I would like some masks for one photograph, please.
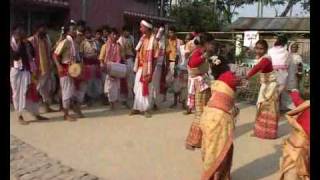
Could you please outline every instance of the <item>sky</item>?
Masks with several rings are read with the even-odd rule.
[[[233,21],[234,21],[239,17],[256,17],[257,15],[257,4],[252,4],[254,5],[245,5],[242,7],[241,7],[236,10],[239,14],[235,16],[234,15]],[[294,6],[292,12],[292,16],[307,17],[309,17],[310,14],[308,13],[304,13],[302,8],[300,4],[298,2],[298,4]],[[276,13],[273,7],[268,6],[264,6],[263,13],[263,17],[275,17]],[[278,15],[282,14],[281,13],[285,8],[285,6],[277,6],[275,7],[278,11]]]

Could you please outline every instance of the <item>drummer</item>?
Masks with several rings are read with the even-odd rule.
[[[71,24],[68,24],[64,27],[62,40],[59,42],[54,52],[53,58],[57,68],[60,79],[60,84],[62,96],[62,102],[64,114],[64,119],[70,121],[74,121],[77,119],[75,118],[70,116],[69,113],[70,108],[72,104],[72,100],[76,101],[73,104],[77,113],[81,117],[83,117],[79,104],[74,96],[75,94],[75,89],[74,80],[68,73],[68,69],[71,64],[75,62],[76,56],[76,52],[75,43],[73,39],[77,36],[76,35],[75,25],[70,23]]]
[[[117,41],[119,37],[119,33],[116,28],[112,28],[108,37],[108,39],[104,45],[102,46],[99,57],[100,63],[100,68],[101,66],[104,70],[106,66],[106,65],[111,62],[120,63],[121,59],[121,49],[120,45]],[[110,76],[107,72],[104,85],[104,92],[108,97],[110,104],[110,110],[113,110],[115,107],[115,102],[118,101],[119,97],[120,85],[120,78]]]
[[[122,33],[118,41],[121,47],[122,63],[126,65],[128,70],[127,77],[120,80],[120,84],[121,98],[122,104],[129,108],[127,101],[129,100],[133,100],[133,95],[134,97],[133,91],[134,79],[135,77],[133,69],[134,63],[134,49],[133,38],[130,34],[129,29],[130,28],[126,26],[122,28]]]
[[[80,57],[82,58],[83,62],[83,72],[84,70],[83,77],[84,83],[86,83],[86,94],[87,94],[89,98],[88,105],[92,104],[94,101],[98,99],[100,95],[100,90],[102,93],[102,87],[100,77],[100,71],[98,57],[98,47],[96,42],[93,38],[93,36],[92,31],[90,27],[85,27],[84,32],[84,39],[81,41],[80,46]]]

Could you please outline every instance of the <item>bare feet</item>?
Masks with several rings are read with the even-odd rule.
[[[189,109],[187,111],[183,112],[184,115],[188,115],[192,113],[191,112]]]
[[[80,111],[78,114],[79,118],[85,118],[84,114]]]
[[[109,111],[113,111],[115,109],[115,105],[112,103],[110,103],[110,105],[108,109]]]
[[[182,106],[184,110],[187,110],[188,108],[185,103],[182,103]]]
[[[129,114],[130,116],[140,114],[140,111],[136,110],[131,110],[131,112]]]
[[[36,120],[49,120],[49,118],[44,117],[40,115],[35,115]]]
[[[78,118],[84,118],[85,117],[82,112],[80,108],[80,104],[74,104],[73,108],[72,108],[75,113],[80,117]]]
[[[52,109],[49,105],[45,105],[45,112],[48,113],[55,112],[59,112],[56,110]],[[60,109],[59,108],[59,110],[60,110]]]
[[[77,119],[72,117],[69,115],[64,115],[64,120],[69,121],[76,121]]]
[[[154,111],[158,111],[158,109],[157,105],[154,105],[153,108]]]
[[[151,118],[152,117],[149,111],[145,111],[144,114],[145,118]]]
[[[194,151],[195,149],[196,148],[188,144],[186,144],[185,147],[187,150],[191,150]]]
[[[130,108],[127,102],[123,102],[122,105],[126,107],[127,109],[131,109]]]
[[[18,118],[18,122],[22,125],[27,125],[30,123],[26,121],[25,121],[23,117],[24,116],[19,116]]]

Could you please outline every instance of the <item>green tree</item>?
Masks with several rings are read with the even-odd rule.
[[[285,5],[285,10],[284,8],[283,12],[278,16],[283,17],[287,16],[290,11],[293,7],[295,5],[299,3],[303,8],[304,10],[309,11],[310,11],[310,0],[253,0],[253,2],[257,2],[259,1],[263,2],[263,4],[272,6],[279,5]]]
[[[182,29],[190,28],[195,26],[197,27],[201,27],[206,30],[217,30],[223,26],[231,23],[233,16],[237,14],[236,10],[244,4],[253,3],[255,0],[200,0],[196,1],[186,0],[181,0],[178,6],[173,7],[170,16],[174,17],[178,22],[178,26]]]
[[[217,30],[221,27],[221,23],[214,12],[211,5],[208,1],[196,1],[194,2],[183,2],[181,3],[177,6],[173,6],[171,11],[170,16],[177,20],[177,29],[180,31],[186,31],[193,30],[201,28],[201,30],[208,31]]]

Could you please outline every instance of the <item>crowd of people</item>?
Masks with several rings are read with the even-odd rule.
[[[219,54],[219,46],[212,35],[202,32],[195,32],[187,34],[184,40],[177,38],[175,27],[169,27],[167,32],[163,23],[156,26],[143,19],[140,23],[141,38],[136,46],[126,26],[120,32],[115,28],[103,28],[93,32],[91,28],[82,23],[71,22],[63,26],[60,38],[57,42],[53,44],[46,32],[46,24],[38,24],[33,35],[28,37],[21,26],[16,26],[12,29],[11,46],[11,64],[10,79],[12,90],[12,99],[14,107],[18,114],[18,119],[21,124],[28,124],[22,113],[26,110],[32,113],[37,120],[47,120],[39,112],[39,101],[44,105],[46,112],[64,111],[64,120],[73,121],[78,120],[69,114],[72,109],[81,118],[85,117],[80,106],[85,103],[89,105],[101,99],[109,106],[110,110],[114,110],[118,102],[131,110],[130,115],[142,114],[147,118],[152,117],[151,110],[158,110],[162,102],[167,101],[167,94],[170,90],[174,96],[171,108],[176,108],[181,103],[186,115],[191,114],[194,109],[195,115],[186,139],[186,148],[190,150],[201,148],[204,172],[201,179],[230,179],[230,174],[233,152],[233,135],[239,110],[235,104],[235,95],[241,79],[249,79],[256,74],[260,74],[261,86],[257,102],[257,112],[253,136],[264,139],[277,139],[278,125],[280,114],[280,103],[284,108],[289,108],[288,97],[292,98],[291,111],[287,114],[289,121],[295,129],[284,145],[284,158],[281,165],[282,179],[289,179],[295,177],[306,180],[309,176],[308,163],[309,122],[310,118],[308,101],[304,101],[299,95],[298,86],[301,75],[301,57],[297,53],[297,44],[290,46],[291,53],[285,49],[286,40],[279,37],[273,48],[269,49],[266,40],[259,40],[255,46],[255,51],[258,62],[248,73],[245,77],[238,77],[231,70],[228,60]],[[58,96],[60,101],[60,110],[55,110],[51,108],[54,96]]]

